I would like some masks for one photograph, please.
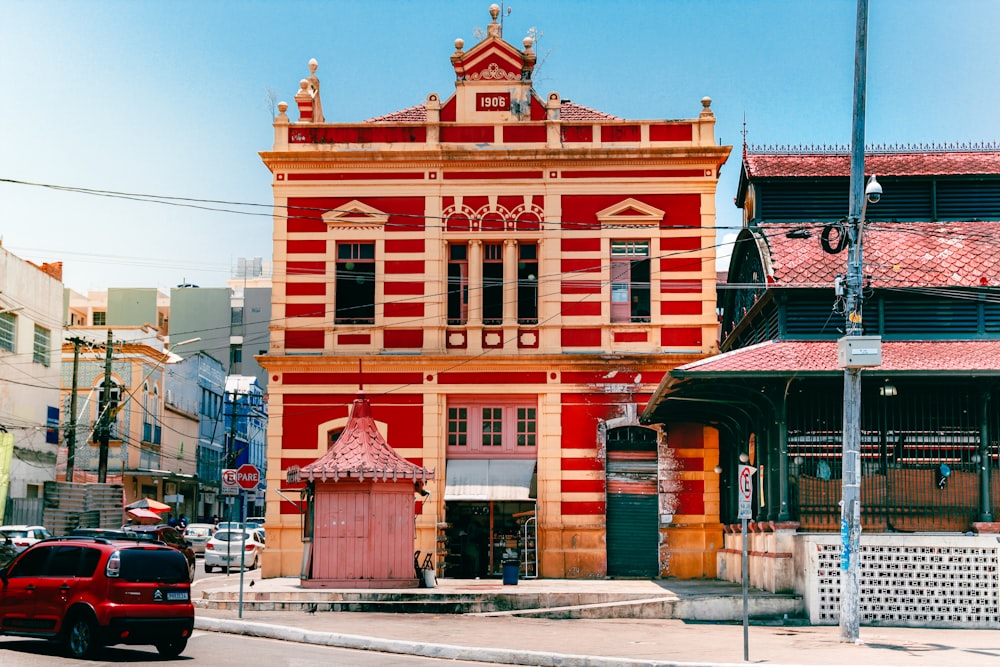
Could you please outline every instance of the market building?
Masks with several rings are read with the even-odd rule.
[[[860,420],[862,618],[865,623],[997,628],[1000,621],[996,577],[1000,503],[997,442],[1000,431],[1000,261],[995,250],[1000,209],[1000,151],[996,145],[880,148],[866,152],[865,175],[877,175],[883,195],[867,205],[863,236],[864,298],[863,335],[881,343],[878,363],[863,369]],[[670,370],[641,417],[644,424],[688,420],[717,430],[720,450],[720,518],[730,528],[717,565],[720,578],[740,580],[738,471],[742,462],[753,469],[749,570],[754,587],[803,593],[813,623],[838,622],[845,364],[837,349],[846,325],[841,277],[847,270],[844,223],[848,208],[849,156],[846,150],[745,148],[736,203],[744,212],[744,226],[737,239],[726,283],[720,284],[721,354]]]
[[[703,425],[639,425],[638,414],[667,370],[715,353],[718,327],[715,305],[715,196],[720,170],[732,147],[718,145],[710,98],[691,101],[693,119],[627,120],[533,88],[535,54],[530,37],[517,47],[504,40],[494,5],[486,37],[470,48],[457,39],[450,57],[456,88],[444,95],[430,93],[422,104],[361,122],[332,122],[337,108],[322,98],[315,60],[294,97],[296,111],[279,103],[273,147],[260,155],[273,176],[275,246],[270,350],[257,360],[268,372],[267,576],[298,576],[303,562],[304,483],[289,481],[288,470],[314,463],[335,444],[362,384],[379,434],[403,458],[435,475],[413,495],[417,506],[414,550],[429,555],[440,577],[497,576],[503,559],[516,552],[523,576],[564,577],[647,576],[712,577],[723,531],[718,519],[717,432]]]

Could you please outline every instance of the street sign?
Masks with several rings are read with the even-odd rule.
[[[252,490],[258,488],[260,481],[260,474],[259,470],[256,466],[247,463],[240,466],[236,471],[236,479],[238,486],[244,490]]]
[[[237,479],[237,469],[223,469],[221,479],[223,492],[225,493],[226,489],[233,489],[238,491],[239,487]]]
[[[738,474],[739,512],[739,518],[744,519],[752,519],[752,493],[753,489],[752,476],[755,472],[754,466],[740,465]]]
[[[220,495],[225,496],[238,496],[240,490],[238,486],[224,486],[221,490]]]

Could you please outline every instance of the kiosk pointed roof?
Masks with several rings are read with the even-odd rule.
[[[357,480],[369,479],[375,481],[410,479],[421,481],[433,479],[434,473],[399,456],[380,434],[372,416],[371,404],[361,390],[354,402],[349,419],[341,434],[325,454],[311,463],[301,467],[293,466],[287,470],[288,482],[333,481],[349,478]]]

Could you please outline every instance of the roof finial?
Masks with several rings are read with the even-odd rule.
[[[747,152],[747,129],[746,114],[744,111],[743,118],[743,129],[741,133],[743,137],[743,141],[742,148],[743,156],[745,159]]]
[[[502,25],[497,20],[501,10],[498,4],[495,3],[490,5],[489,12],[492,19],[491,23],[488,25],[487,30],[488,37],[502,38]]]

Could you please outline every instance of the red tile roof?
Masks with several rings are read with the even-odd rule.
[[[866,156],[864,173],[882,176],[993,175],[1000,175],[1000,151],[924,151],[871,153]],[[850,156],[846,153],[748,153],[744,157],[744,166],[749,178],[794,177],[850,177]]]
[[[871,276],[871,286],[880,288],[901,287],[946,286],[979,287],[1000,285],[1000,254],[997,243],[1000,232],[1000,222],[874,222],[865,225],[863,254],[865,274]],[[798,225],[783,223],[760,224],[760,233],[766,238],[771,269],[769,281],[773,287],[832,286],[835,275],[846,273],[847,251],[832,255],[823,250],[820,239],[823,228],[822,223],[805,223]],[[800,233],[790,237],[787,233],[794,229],[805,229],[811,233],[807,238]]]
[[[324,455],[306,466],[291,466],[287,472],[288,482],[319,481],[338,481],[343,478],[397,481],[401,479],[426,480],[434,478],[434,473],[399,456],[381,436],[373,419],[369,402],[361,392],[354,402],[349,420],[337,440]]]
[[[842,373],[843,369],[838,365],[837,341],[768,341],[711,357],[676,368],[670,374],[677,378],[694,378],[720,373],[730,375],[748,375],[786,373],[816,373],[821,374]],[[980,375],[1000,375],[1000,341],[977,340],[973,341],[882,341],[882,365],[871,371],[881,373],[904,372],[911,374],[946,372],[974,372]]]
[[[566,121],[593,121],[620,120],[619,117],[589,108],[567,100],[561,102],[560,113],[560,119]],[[418,123],[426,123],[426,105],[418,105],[409,108],[365,120],[366,123],[393,123],[397,122]]]
[[[584,106],[574,103],[569,100],[562,100],[560,110],[560,120],[567,121],[592,121],[615,120],[622,120],[619,117]]]
[[[422,104],[377,117],[368,119],[362,122],[371,123],[407,122],[416,123],[422,123],[426,122],[426,106]]]

